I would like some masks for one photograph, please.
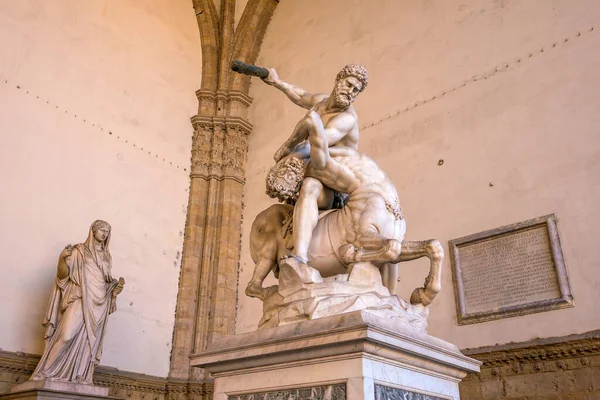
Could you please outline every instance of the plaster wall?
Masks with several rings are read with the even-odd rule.
[[[0,167],[2,182],[0,193],[0,272],[0,349],[42,354],[44,330],[41,325],[54,280],[58,255],[66,244],[83,242],[93,221],[101,218],[111,223],[113,231],[110,247],[113,258],[113,276],[126,278],[126,286],[118,301],[118,311],[110,316],[104,343],[103,365],[165,377],[168,370],[189,184],[189,164],[192,129],[188,118],[196,113],[197,101],[193,92],[200,86],[201,68],[200,40],[192,6],[185,0],[132,0],[110,1],[45,0],[23,1],[0,0]]]
[[[600,84],[599,28],[592,30],[600,15],[600,3],[590,0],[574,3],[562,0],[500,1],[424,1],[394,0],[373,2],[340,0],[324,1],[282,1],[278,6],[263,43],[257,64],[276,68],[283,79],[311,91],[330,92],[336,74],[346,63],[359,62],[368,68],[371,82],[355,103],[361,128],[360,150],[374,158],[396,184],[408,226],[407,240],[439,238],[447,248],[447,240],[552,213],[558,216],[559,231],[576,307],[572,308],[458,327],[449,259],[444,262],[443,289],[431,306],[429,333],[464,348],[585,332],[600,327],[600,313],[595,311],[600,281],[595,241],[600,235],[600,214],[596,211],[600,198],[600,142],[598,136],[600,97],[597,88]],[[264,180],[273,155],[305,112],[288,101],[284,95],[255,80],[252,86],[251,120],[255,129],[250,137],[242,245],[240,290],[249,282],[254,266],[248,250],[250,225],[257,214],[274,202],[264,194]],[[425,259],[400,265],[400,297],[408,298],[413,288],[421,285],[429,267]],[[240,333],[255,330],[261,314],[261,302],[247,297],[240,291],[236,331]]]

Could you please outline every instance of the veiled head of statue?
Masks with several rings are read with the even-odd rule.
[[[91,229],[95,239],[99,242],[105,242],[108,237],[109,237],[111,229],[111,227],[107,222],[100,220],[96,220],[92,225]]]
[[[282,202],[294,204],[298,196],[305,173],[306,167],[306,162],[294,156],[289,156],[282,159],[271,168],[267,174],[266,181],[266,192],[270,197],[275,198]]]

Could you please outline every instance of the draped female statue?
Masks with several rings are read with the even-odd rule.
[[[94,369],[98,365],[102,352],[102,344],[107,322],[108,315],[116,310],[116,297],[123,289],[124,279],[114,280],[111,275],[112,260],[109,248],[111,228],[107,222],[97,220],[92,224],[86,242],[73,246],[69,245],[61,252],[58,262],[56,281],[46,313],[43,325],[46,329],[45,338],[46,343],[43,355],[31,379],[36,380],[48,380],[72,382],[92,385]]]

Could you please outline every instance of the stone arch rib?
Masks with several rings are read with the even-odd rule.
[[[234,58],[250,64],[255,63],[259,53],[261,44],[272,16],[278,3],[278,0],[249,0],[240,20],[235,36],[233,50],[228,65]],[[233,74],[230,85],[229,90],[242,92],[247,95],[249,92],[251,77],[245,75]]]

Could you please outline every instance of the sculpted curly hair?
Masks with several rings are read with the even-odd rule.
[[[266,194],[273,198],[277,198],[280,202],[284,202],[290,204],[294,204],[297,199],[305,173],[306,165],[304,161],[296,157],[291,156],[284,158],[275,164],[268,172],[266,178]],[[292,174],[293,178],[293,182],[287,182],[282,179],[278,179],[278,173],[282,170]]]
[[[336,82],[349,76],[355,77],[357,79],[362,83],[361,92],[365,89],[368,83],[368,74],[366,68],[360,65],[356,64],[349,64],[344,67],[336,76]]]

